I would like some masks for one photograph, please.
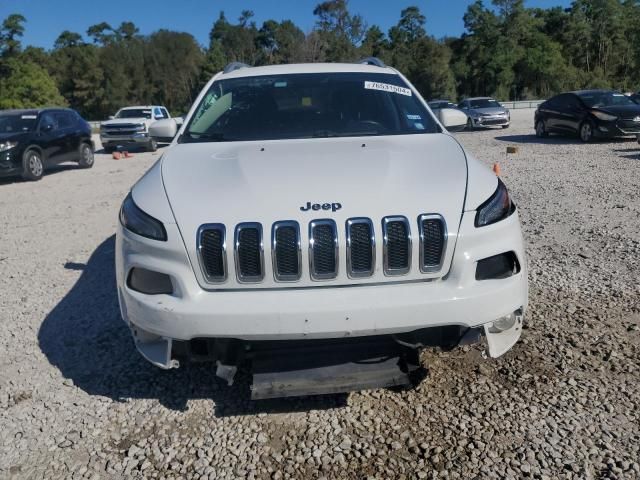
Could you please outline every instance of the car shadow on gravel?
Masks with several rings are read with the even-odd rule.
[[[60,173],[66,172],[71,170],[75,170],[82,169],[78,165],[74,163],[66,164],[57,165],[49,167],[44,171],[43,178]],[[15,176],[7,177],[0,177],[0,186],[7,184],[20,183],[28,183],[28,181],[23,179],[19,174]]]
[[[180,411],[187,410],[190,399],[209,399],[213,401],[215,416],[229,416],[264,413],[279,413],[337,408],[347,405],[347,394],[255,401],[250,400],[250,372],[245,368],[240,370],[233,385],[229,386],[215,375],[212,364],[187,364],[178,369],[164,371],[148,363],[136,350],[128,329],[121,318],[117,298],[114,265],[115,236],[111,236],[101,243],[92,254],[87,264],[67,263],[64,268],[83,272],[72,288],[44,319],[38,334],[39,346],[51,364],[58,368],[66,379],[72,380],[74,385],[91,396],[103,396],[119,402],[132,398],[157,400],[167,408]]]
[[[495,140],[512,143],[529,144],[569,144],[586,145],[579,138],[575,137],[567,136],[553,135],[543,138],[536,137],[536,134],[518,134],[516,135],[504,135],[495,137]],[[623,144],[632,141],[636,141],[635,139],[616,138],[612,139],[596,139],[593,143],[602,143]]]

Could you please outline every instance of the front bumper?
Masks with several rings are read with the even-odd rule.
[[[345,288],[319,287],[205,292],[198,284],[176,225],[165,225],[168,236],[167,242],[149,240],[131,233],[118,224],[116,239],[116,269],[119,301],[123,318],[135,333],[137,346],[147,358],[151,355],[143,350],[147,344],[161,350],[171,349],[169,339],[188,340],[196,338],[233,338],[253,341],[274,340],[300,340],[355,337],[404,333],[426,328],[453,325],[473,328],[485,325],[519,310],[524,313],[528,302],[527,268],[517,211],[508,218],[495,224],[480,228],[474,226],[475,211],[464,214],[457,240],[451,269],[445,278],[431,281],[362,285]],[[130,289],[125,282],[132,267],[139,267],[170,275],[174,294],[146,295]],[[521,267],[521,271],[507,279],[475,281],[476,264],[479,260],[506,252],[514,252]],[[498,355],[509,349],[519,338],[521,324],[517,324],[511,334],[500,334],[501,346],[491,348],[490,353]]]
[[[635,125],[628,121],[619,120],[610,122],[600,121],[595,124],[594,132],[594,136],[598,138],[611,138],[636,137],[640,135],[640,122]]]
[[[133,135],[110,135],[102,133],[100,135],[100,139],[103,146],[108,145],[129,145],[133,144],[140,145],[149,143],[151,138],[147,132],[141,132]]]
[[[18,146],[4,152],[0,152],[0,177],[11,176],[22,174],[22,160],[23,150]]]
[[[505,116],[504,117],[500,116],[495,116],[493,117],[470,117],[474,127],[480,127],[501,126],[510,125],[510,118]]]

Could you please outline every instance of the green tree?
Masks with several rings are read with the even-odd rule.
[[[358,47],[363,39],[368,26],[360,14],[350,14],[347,0],[328,0],[317,5],[312,13],[317,17],[316,28],[321,45],[322,55],[326,61],[334,62],[343,61],[353,61]]]
[[[19,14],[10,14],[3,22],[0,28],[0,56],[4,58],[8,58],[16,56],[21,50],[21,43],[20,39],[24,33],[24,24],[26,21],[25,17]]]
[[[66,102],[59,92],[54,81],[43,67],[29,61],[24,61],[18,58],[9,58],[5,63],[7,74],[0,78],[0,109],[23,108],[34,108],[48,106],[65,106]]]

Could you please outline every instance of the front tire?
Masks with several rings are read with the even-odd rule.
[[[545,138],[549,135],[547,131],[543,120],[538,120],[536,123],[535,127],[535,131],[536,137],[541,138]]]
[[[579,131],[579,135],[582,142],[587,143],[591,142],[593,139],[593,125],[588,121],[584,121],[581,125]]]
[[[44,166],[41,154],[37,150],[31,149],[27,150],[23,156],[23,171],[22,176],[25,180],[32,181],[36,181],[41,179],[44,171]]]
[[[505,129],[509,128],[510,125],[508,124],[500,126],[503,128],[501,129]]]
[[[94,164],[94,154],[93,150],[89,144],[83,143],[80,147],[80,158],[78,163],[81,168],[91,168]]]
[[[157,146],[157,142],[155,139],[151,139],[147,145],[146,151],[153,152],[157,151],[158,145]]]
[[[474,129],[472,119],[469,117],[468,117],[466,125],[466,129],[470,131]]]

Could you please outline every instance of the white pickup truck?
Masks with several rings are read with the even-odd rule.
[[[105,152],[111,152],[119,147],[136,146],[141,146],[150,151],[157,151],[158,142],[171,142],[177,130],[178,126],[182,124],[182,119],[178,118],[173,119],[166,108],[162,106],[153,105],[149,106],[133,106],[120,109],[110,120],[101,123],[100,130],[100,138]],[[161,120],[166,127],[162,130],[162,137],[151,136],[149,132],[149,126]]]

